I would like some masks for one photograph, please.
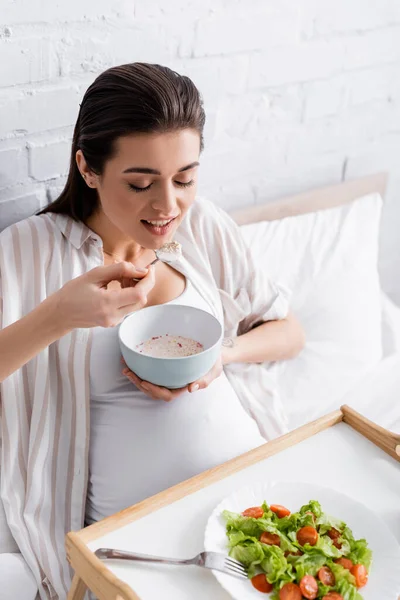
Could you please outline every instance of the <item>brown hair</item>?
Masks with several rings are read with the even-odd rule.
[[[148,133],[172,131],[187,128],[199,131],[201,148],[203,148],[203,134],[205,115],[201,97],[196,87],[188,77],[180,75],[169,68],[155,64],[139,63],[132,63],[111,68],[100,74],[87,90],[82,101],[73,136],[69,173],[64,189],[59,197],[42,211],[66,214],[79,221],[86,221],[97,207],[98,199],[96,190],[87,186],[80,173],[76,163],[76,151],[81,150],[89,167],[95,173],[101,176],[106,162],[112,157],[115,150],[115,142],[119,137],[137,133]]]

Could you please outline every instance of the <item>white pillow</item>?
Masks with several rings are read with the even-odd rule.
[[[343,395],[379,361],[382,355],[380,286],[377,266],[379,229],[382,201],[378,194],[372,194],[344,206],[280,220],[243,226],[242,232],[257,262],[271,277],[290,287],[293,293],[291,307],[305,328],[306,346],[301,354],[293,360],[276,363],[271,369],[276,372],[281,396],[292,428],[305,423],[340,406]]]

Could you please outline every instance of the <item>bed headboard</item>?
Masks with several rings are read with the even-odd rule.
[[[349,203],[362,196],[377,192],[384,198],[388,177],[388,173],[383,172],[331,186],[308,191],[300,194],[287,197],[265,204],[253,206],[232,212],[231,216],[239,225],[243,225],[263,221],[271,221],[281,219],[285,217],[309,213]]]

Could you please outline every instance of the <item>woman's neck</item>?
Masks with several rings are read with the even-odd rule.
[[[132,262],[140,266],[151,261],[153,257],[153,251],[142,247],[135,241],[128,237],[111,223],[104,213],[95,213],[87,220],[86,225],[95,233],[100,236],[103,242],[103,249],[104,253],[118,260],[120,260]]]

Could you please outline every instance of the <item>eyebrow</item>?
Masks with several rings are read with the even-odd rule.
[[[129,168],[124,170],[123,173],[137,173],[146,174],[161,175],[161,172],[155,169],[153,169],[145,167],[131,167]],[[180,171],[177,172],[183,172],[191,169],[197,166],[199,166],[200,163],[196,161],[178,170]]]

